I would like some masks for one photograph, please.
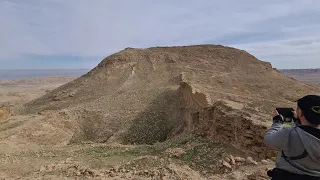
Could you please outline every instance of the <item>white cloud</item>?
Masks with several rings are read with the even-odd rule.
[[[174,1],[166,0],[161,1],[149,0],[117,0],[112,1],[100,0],[91,1],[87,0],[30,0],[26,1],[10,0],[0,0],[0,50],[0,60],[15,59],[27,54],[39,55],[105,56],[127,47],[146,47],[158,45],[181,45],[211,43],[224,43],[228,40],[226,44],[245,49],[264,60],[270,61],[274,64],[280,66],[285,62],[292,61],[297,66],[300,61],[311,67],[316,66],[320,67],[319,60],[319,51],[320,27],[317,22],[320,17],[320,1],[316,0],[274,0],[266,1],[244,0],[213,1],[209,0],[189,1],[178,0]]]

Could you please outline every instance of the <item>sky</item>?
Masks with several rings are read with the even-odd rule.
[[[227,0],[223,1],[203,0],[119,0],[0,0],[0,69],[90,69],[94,67],[104,58],[127,47],[144,48],[155,46],[167,46],[201,44],[219,44],[239,48],[247,51],[261,60],[271,62],[274,67],[282,69],[287,68],[320,68],[320,0],[270,0],[266,1],[248,0]]]

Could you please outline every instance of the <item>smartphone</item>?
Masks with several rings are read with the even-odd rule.
[[[284,117],[284,121],[287,122],[291,122],[293,120],[294,116],[293,111],[295,110],[292,108],[276,108],[277,112]]]

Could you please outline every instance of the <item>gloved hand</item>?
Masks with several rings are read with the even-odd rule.
[[[273,123],[279,123],[283,124],[284,123],[284,119],[283,116],[278,114],[279,115],[274,116],[273,119]]]
[[[277,110],[274,111],[273,123],[279,123],[283,124],[284,122],[284,117],[283,116],[279,114]]]

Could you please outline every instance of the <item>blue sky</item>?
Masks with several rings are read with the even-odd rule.
[[[19,0],[0,0],[0,69],[50,69],[54,68],[73,69],[82,69],[93,68],[106,56],[128,47],[134,47],[141,48],[155,46],[166,46],[200,44],[220,44],[239,48],[247,51],[262,60],[270,62],[277,68],[320,68],[320,0],[271,0],[267,1],[247,0],[227,0],[223,1],[203,0],[192,1],[178,0],[133,0]]]

